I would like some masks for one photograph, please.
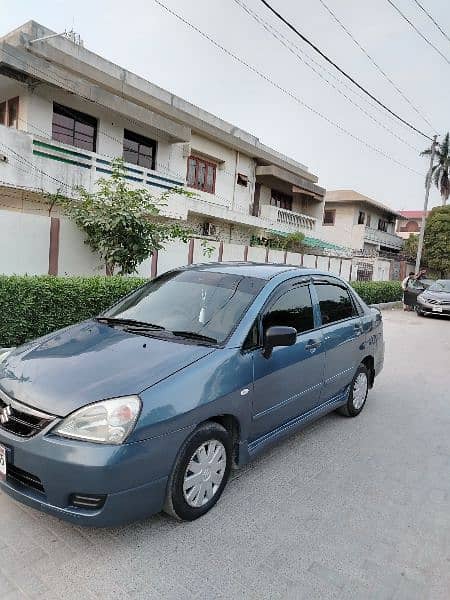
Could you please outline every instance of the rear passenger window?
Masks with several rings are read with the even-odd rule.
[[[355,316],[357,314],[348,291],[344,288],[333,284],[316,284],[315,286],[317,291],[323,324],[328,324]]]
[[[288,291],[274,302],[267,313],[263,316],[263,325],[264,333],[270,326],[287,326],[294,327],[298,333],[310,330],[314,328],[314,322],[312,304],[309,287],[305,285],[294,287]]]

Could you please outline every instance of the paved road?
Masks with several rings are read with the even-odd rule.
[[[238,598],[273,599],[449,600],[450,594],[450,321],[421,319],[410,313],[385,311],[386,365],[360,418],[348,419],[332,414],[286,441],[235,476],[216,509],[195,523],[179,524],[162,515],[122,529],[96,530],[78,528],[20,506],[0,493],[0,598],[85,599],[97,598],[194,599]]]

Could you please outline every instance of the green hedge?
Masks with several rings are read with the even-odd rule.
[[[355,290],[367,304],[375,304],[399,301],[402,299],[402,293],[401,282],[397,281],[383,281],[375,282],[371,281],[367,282],[362,282],[356,281],[350,283]]]
[[[0,348],[18,345],[26,341],[96,315],[120,298],[144,283],[144,279],[119,277],[64,277],[42,276],[0,276]]]
[[[145,279],[116,277],[63,277],[41,276],[0,276],[0,348],[18,345],[26,341],[96,315],[120,298],[144,283]],[[400,282],[351,282],[354,288],[368,304],[401,300],[402,294]]]

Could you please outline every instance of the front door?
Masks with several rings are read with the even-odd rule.
[[[324,357],[323,334],[315,330],[314,314],[309,284],[304,282],[295,280],[282,285],[276,290],[263,311],[260,320],[260,332],[263,340],[266,331],[271,326],[278,325],[295,327],[298,333],[295,345],[287,347],[275,347],[270,358],[264,358],[260,347],[253,351],[254,379],[253,407],[251,439],[254,440],[296,417],[311,410],[319,404],[323,380],[324,366]]]
[[[321,331],[324,337],[323,341],[326,355],[322,403],[343,394],[350,383],[362,358],[362,347],[364,338],[361,318],[346,286],[337,280],[330,279],[326,281],[315,281],[314,290],[317,295],[322,323]]]

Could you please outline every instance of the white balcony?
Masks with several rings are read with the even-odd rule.
[[[0,125],[0,154],[5,158],[0,164],[0,184],[32,190],[37,192],[60,193],[69,197],[76,197],[76,187],[82,186],[89,191],[93,191],[97,180],[111,174],[111,159],[102,155],[63,144]],[[166,191],[176,187],[184,187],[184,181],[170,173],[151,170],[125,162],[125,176],[129,183],[138,187],[148,187],[156,198]],[[168,217],[180,219],[187,219],[187,201],[185,197],[174,195],[165,200],[165,206],[161,206],[161,214]]]
[[[316,228],[316,219],[313,217],[291,211],[267,204],[263,204],[260,208],[260,218],[267,220],[280,229],[289,233],[299,232],[306,233],[310,233]]]
[[[364,232],[364,240],[373,243],[396,250],[400,250],[402,247],[404,239],[395,234],[368,227],[365,227]]]

